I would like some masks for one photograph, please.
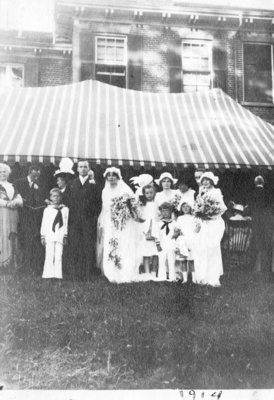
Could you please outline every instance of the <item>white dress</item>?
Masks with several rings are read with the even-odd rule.
[[[189,260],[193,260],[193,249],[196,235],[195,230],[195,219],[193,215],[187,214],[178,217],[177,222],[178,227],[181,231],[183,235],[184,240],[188,250],[187,259]]]
[[[138,250],[141,258],[146,257],[150,257],[154,255],[158,255],[157,247],[156,246],[155,241],[151,240],[146,240],[146,235],[150,229],[153,230],[154,225],[158,218],[158,212],[157,207],[155,201],[149,201],[142,207],[141,212],[141,218],[146,221],[140,224],[140,241],[138,246]]]
[[[201,221],[201,228],[195,237],[194,249],[195,274],[197,283],[215,286],[220,286],[220,276],[223,275],[223,267],[221,249],[220,245],[225,229],[225,223],[221,216],[226,211],[226,207],[223,201],[223,197],[220,189],[212,188],[205,193],[211,197],[211,198],[219,202],[222,210],[221,214],[214,218],[215,219]]]
[[[132,219],[127,220],[125,227],[121,230],[116,229],[111,219],[111,207],[112,199],[127,194],[134,196],[132,190],[121,180],[119,180],[116,187],[112,188],[107,181],[102,194],[102,210],[99,216],[98,221],[97,250],[97,262],[98,266],[101,270],[103,275],[111,282],[119,283],[130,282],[138,280],[139,268],[140,261],[137,254],[137,244],[139,231],[137,227],[137,223]],[[115,246],[112,245],[115,241]]]
[[[181,205],[185,202],[186,202],[191,206],[193,207],[195,200],[195,190],[194,190],[190,188],[185,192],[183,194],[178,188],[176,192],[181,198],[180,203],[178,207],[178,210],[180,210]]]

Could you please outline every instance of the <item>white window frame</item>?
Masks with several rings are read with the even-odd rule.
[[[248,105],[249,104],[254,105],[258,104],[259,105],[272,106],[274,103],[274,45],[273,43],[259,42],[249,41],[245,41],[247,42],[242,43],[242,56],[243,54],[242,75],[243,79],[242,92],[243,103]],[[271,70],[272,90],[272,102],[259,102],[253,101],[255,102],[246,101],[245,86],[245,67],[244,50],[244,46],[249,44],[252,45],[266,45],[270,46],[271,54]]]
[[[14,68],[12,67],[17,68],[22,68],[22,81],[23,83],[21,87],[24,87],[25,85],[25,66],[23,64],[11,63],[7,63],[1,62],[0,65],[0,67],[5,67],[5,68],[9,67]]]
[[[184,87],[184,73],[190,73],[188,74],[194,73],[198,73],[196,74],[206,72],[202,70],[200,71],[196,69],[190,70],[184,69],[183,61],[184,59],[184,54],[183,49],[185,44],[207,44],[208,48],[208,62],[209,66],[208,73],[210,81],[210,85],[209,85],[208,89],[212,89],[213,87],[213,53],[212,55],[213,49],[213,45],[212,40],[204,39],[182,39],[181,44],[181,49],[182,69],[182,87]]]
[[[95,39],[96,39],[95,44],[95,62],[96,64],[118,66],[127,66],[127,37],[125,36],[111,36],[101,35],[97,35]],[[111,63],[112,62],[101,63],[103,62],[98,62],[98,39],[102,39],[109,40],[107,39],[116,40],[123,40],[124,42],[124,58],[123,63],[119,63],[115,62]]]

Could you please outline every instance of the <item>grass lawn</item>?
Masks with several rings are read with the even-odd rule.
[[[0,384],[12,389],[127,389],[186,388],[221,389],[274,388],[274,284],[243,271],[234,271],[226,275],[221,288],[211,288],[173,283],[160,283],[152,282],[117,285],[108,283],[102,276],[89,283],[63,281],[61,287],[47,284],[37,277],[0,275],[0,305],[1,311],[0,340],[1,351],[0,368]]]

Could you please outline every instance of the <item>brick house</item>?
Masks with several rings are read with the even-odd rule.
[[[211,1],[209,6],[197,1],[185,2],[177,0],[55,0],[55,27],[53,32],[43,33],[7,30],[0,30],[0,69],[10,68],[17,74],[25,86],[40,86],[64,84],[89,79],[93,79],[130,89],[155,92],[186,92],[218,87],[253,112],[268,121],[274,123],[274,8],[263,0],[253,8],[250,1],[248,9],[239,8],[235,0],[230,2],[233,6],[224,8],[219,5],[220,1]]]

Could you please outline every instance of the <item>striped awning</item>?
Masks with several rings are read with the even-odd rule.
[[[0,89],[0,160],[10,162],[18,161],[23,162],[39,161],[56,163],[61,157],[70,157],[76,161],[83,158],[99,163],[126,165],[164,166],[171,164],[178,166],[192,165],[210,167],[243,167],[258,166],[269,167],[274,165],[274,127],[251,113],[218,89],[197,93],[178,94],[141,92],[123,89],[94,81],[87,81],[79,83],[55,87]]]

